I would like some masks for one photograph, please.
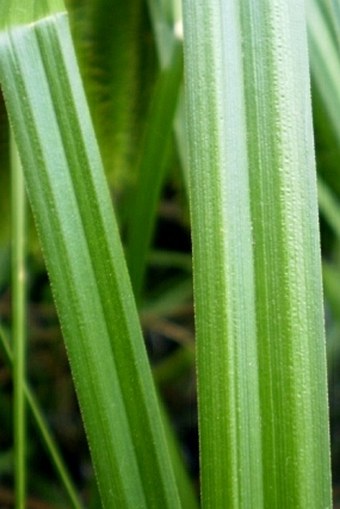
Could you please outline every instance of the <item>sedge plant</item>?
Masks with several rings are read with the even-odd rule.
[[[303,1],[201,0],[131,2],[95,0],[83,2],[55,0],[3,0],[0,5],[0,81],[59,317],[103,508],[165,508],[252,509],[294,509],[331,507],[326,363],[316,179],[307,41],[307,18]],[[150,253],[160,194],[175,149],[190,207],[190,226],[192,238],[200,463],[200,497],[194,493],[181,453],[155,384],[142,333],[138,309],[142,318],[190,297],[188,258],[164,253],[165,264],[176,262],[186,276],[172,285],[153,306],[144,299],[147,268],[158,252]],[[25,397],[34,414],[74,508],[82,504],[26,382],[24,366],[24,285],[14,290],[13,350],[4,344],[13,366],[15,386],[16,508],[25,508]],[[138,107],[138,35],[140,16],[147,11],[150,18],[160,70],[149,90],[149,108]],[[15,240],[14,273],[22,283],[24,201],[18,159],[13,164],[13,197],[21,206],[12,210]],[[189,338],[154,377],[156,381],[193,364],[193,349]],[[336,117],[319,75],[319,53],[312,68],[325,115],[331,118],[336,133]],[[336,198],[331,203],[320,179],[320,199],[335,230],[338,223]],[[316,28],[322,21],[315,0],[310,5],[310,40],[319,48]],[[109,183],[119,197],[128,186],[126,203],[114,213]],[[330,45],[339,32],[329,27]],[[126,251],[121,242],[127,230]],[[135,142],[138,129],[145,133]]]

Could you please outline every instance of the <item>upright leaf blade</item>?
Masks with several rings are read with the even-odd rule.
[[[191,158],[191,199],[195,280],[196,318],[198,338],[198,365],[203,507],[263,507],[278,508],[330,507],[329,446],[320,257],[317,217],[316,186],[306,45],[306,32],[303,2],[252,0],[242,2],[215,0],[211,2],[185,0],[184,5],[185,64],[187,83],[188,118]]]
[[[339,88],[340,76],[340,24],[337,15],[340,5],[338,1],[328,2],[321,0],[307,0],[306,6],[308,26],[309,54],[312,82],[313,115],[314,119],[314,130],[316,135],[317,157],[318,172],[331,187],[336,194],[340,196],[340,172],[338,162],[340,158],[340,122],[339,118],[340,104],[340,92]]]
[[[123,0],[66,0],[65,4],[68,9],[75,46],[90,110],[106,174],[116,188],[127,180],[131,179],[130,162],[135,156],[136,136],[139,127],[138,122],[140,84],[141,54],[144,49],[144,35],[141,31],[141,22],[142,18],[141,0],[131,0],[127,2]]]
[[[38,2],[26,2],[27,10],[24,19],[27,24],[15,26],[15,8],[10,27],[0,35],[0,74],[9,113],[23,163],[28,191],[41,239],[59,313],[99,484],[104,507],[179,507],[178,497],[153,384],[117,229],[90,118],[77,68],[66,14],[62,11],[41,19],[29,18]],[[16,6],[21,18],[20,2],[11,2]]]
[[[24,382],[24,391],[27,403],[43,440],[52,462],[69,497],[70,502],[74,509],[82,509],[83,505],[78,495],[74,484],[72,480],[53,436],[46,421],[37,399],[25,381]],[[13,364],[13,355],[10,348],[10,342],[4,330],[0,326],[0,339],[7,361],[10,365]]]
[[[276,0],[270,3],[249,1],[242,3],[242,32],[244,37],[245,71],[251,208],[253,228],[256,284],[256,305],[260,374],[264,486],[265,505],[272,508],[289,507],[330,507],[330,486],[329,448],[325,353],[316,182],[312,128],[305,14],[303,2]]]
[[[241,41],[239,23],[238,2],[187,0],[184,4],[184,39],[188,110],[187,124],[190,147],[190,190],[193,242],[194,284],[196,308],[197,347],[202,498],[203,506],[212,508],[221,507],[262,507],[261,437],[260,433],[259,392],[257,365],[254,285],[244,101]]]
[[[26,368],[26,271],[25,263],[26,247],[25,237],[26,215],[26,200],[22,167],[12,135],[11,138],[11,182],[12,186],[11,201],[12,206],[11,210],[12,228],[12,308],[13,364],[14,405],[13,419],[15,462],[15,485],[16,507],[20,509],[25,506],[26,494],[26,420],[25,389],[24,384]]]

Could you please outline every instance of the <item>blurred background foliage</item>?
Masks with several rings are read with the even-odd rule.
[[[171,49],[172,28],[179,16],[178,2],[131,0],[66,0],[79,63],[100,148],[121,230],[122,239],[127,245],[129,232],[129,211],[138,186],[138,169],[146,133],[152,122],[150,112],[158,96],[157,89]],[[198,449],[194,358],[194,334],[191,271],[191,249],[188,206],[185,183],[185,147],[181,107],[176,114],[175,136],[168,142],[158,204],[152,221],[153,242],[148,254],[146,276],[140,300],[140,313],[155,377],[168,409],[193,481],[198,487]],[[320,226],[322,250],[328,361],[334,495],[335,507],[340,507],[340,91],[339,2],[309,0],[307,4],[309,33],[316,157],[319,182]],[[43,261],[32,219],[28,223],[27,247],[28,303],[28,378],[86,506],[96,508],[100,505],[66,355]],[[10,253],[9,129],[3,101],[0,96],[0,321],[3,333],[10,335],[11,322]],[[29,507],[33,509],[69,507],[68,499],[56,475],[40,433],[29,413],[28,429]],[[13,508],[12,382],[11,367],[2,350],[0,356],[0,508]],[[155,24],[158,7],[163,9],[163,23]],[[154,176],[161,169],[155,167]]]

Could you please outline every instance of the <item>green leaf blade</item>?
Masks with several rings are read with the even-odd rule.
[[[188,1],[184,3],[184,39],[187,88],[189,139],[191,154],[191,169],[190,186],[194,265],[194,283],[196,307],[198,381],[199,395],[202,499],[203,507],[262,507],[261,441],[259,416],[256,341],[250,210],[247,192],[248,184],[244,114],[242,99],[242,69],[240,65],[241,41],[233,23],[237,8],[235,2],[229,2],[228,7],[219,2]],[[224,43],[232,48],[227,54],[224,50]],[[222,93],[227,87],[230,95]]]
[[[26,221],[26,200],[23,175],[21,165],[14,141],[11,138],[11,181],[12,195],[11,199],[12,207],[11,213],[13,237],[12,244],[12,322],[14,350],[13,375],[14,392],[13,396],[14,441],[15,463],[15,491],[16,505],[19,509],[25,505],[26,493],[26,443],[27,439],[26,420],[25,389],[24,383],[26,368],[26,316],[27,312],[26,299],[26,247],[25,243],[26,239],[25,231]]]
[[[172,55],[168,67],[161,72],[157,82],[149,109],[148,120],[138,162],[138,175],[136,192],[131,196],[130,211],[128,217],[128,234],[126,255],[129,272],[137,302],[143,288],[148,254],[156,221],[157,206],[159,201],[167,167],[173,122],[182,75],[182,45],[176,40],[173,45]]]
[[[184,4],[185,60],[187,85],[189,140],[191,156],[191,207],[193,232],[194,271],[198,348],[198,369],[202,479],[203,507],[300,507],[330,507],[330,476],[325,354],[315,172],[307,59],[305,18],[302,3],[278,1],[214,2],[209,4],[187,0]],[[258,450],[256,459],[251,455]]]
[[[77,493],[75,486],[64,462],[60,452],[43,414],[35,395],[29,387],[26,381],[24,381],[24,391],[27,403],[34,418],[37,427],[45,444],[47,450],[63,485],[72,505],[76,509],[82,509],[83,505]],[[10,348],[10,342],[4,330],[0,326],[0,339],[8,364],[13,365],[13,355]]]
[[[263,457],[265,505],[272,507],[330,507],[330,484],[329,445],[325,353],[321,283],[320,250],[316,193],[316,178],[313,146],[307,51],[306,22],[302,3],[284,2],[278,1],[269,6],[266,2],[242,4],[242,26],[244,34],[246,96],[247,109],[250,190],[253,224],[256,285],[257,318],[263,436]]]
[[[104,507],[157,507],[161,500],[165,507],[178,507],[178,499],[156,398],[117,230],[88,111],[77,70],[66,16],[61,14],[38,21],[32,26],[13,28],[8,35],[1,34],[1,76],[8,107],[20,150],[31,202],[40,233],[65,338],[99,483]]]

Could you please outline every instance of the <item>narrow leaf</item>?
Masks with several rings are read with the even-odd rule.
[[[42,411],[34,394],[25,381],[24,382],[24,392],[27,403],[34,418],[37,427],[40,433],[47,450],[58,474],[63,484],[68,495],[73,508],[76,509],[82,509],[82,505],[73,482],[68,471],[57,445],[54,438],[51,433]],[[10,347],[9,340],[0,326],[0,339],[9,364],[13,364],[13,356]]]
[[[340,123],[339,119],[340,103],[340,93],[339,89],[340,75],[340,25],[338,16],[339,10],[339,1],[308,0],[306,3],[308,26],[309,54],[312,80],[312,89],[314,128],[316,137],[317,159],[318,172],[322,176],[326,183],[330,184],[333,190],[340,196],[340,173],[339,169],[340,149]]]
[[[333,35],[331,23],[332,19],[332,11],[328,2],[323,2],[319,0],[308,0],[306,5],[308,17],[308,28],[311,70],[314,81],[322,100],[339,145],[340,145],[340,124],[339,120],[340,102],[340,60],[339,53],[340,49],[339,44],[338,34]],[[339,20],[335,19],[336,23]]]
[[[24,389],[24,383],[26,367],[26,280],[25,257],[26,252],[25,245],[26,207],[26,200],[22,168],[13,137],[11,141],[11,162],[12,190],[11,194],[12,244],[12,332],[14,347],[13,376],[14,394],[14,442],[15,464],[15,491],[16,505],[18,509],[24,508],[26,501],[26,411]]]
[[[212,2],[185,0],[184,5],[184,32],[191,170],[190,185],[192,216],[197,336],[201,458],[202,470],[202,498],[204,507],[281,508],[330,507],[330,477],[325,352],[321,284],[321,272],[307,51],[306,23],[303,2],[276,0],[272,2],[248,0],[241,2],[216,0]]]
[[[326,220],[333,230],[340,243],[340,202],[329,187],[319,178],[318,181],[318,199],[320,211]]]
[[[32,16],[37,8],[40,15],[40,2],[29,1],[22,10],[21,2],[10,2],[13,7],[10,28],[0,34],[0,75],[10,117],[24,168],[27,187],[40,236],[69,355],[71,366],[88,436],[104,507],[179,507],[178,497],[155,392],[109,195],[77,67],[66,14],[59,3],[49,3],[52,15],[38,19]],[[0,18],[7,20],[5,7]]]
[[[254,282],[246,139],[241,39],[238,2],[187,0],[184,4],[184,34],[188,138],[190,146],[190,190],[193,244],[194,284],[196,316],[202,501],[204,507],[248,507],[262,508],[262,483],[261,444],[257,363]]]
[[[139,300],[145,274],[148,250],[149,250],[156,219],[157,208],[164,179],[171,138],[173,121],[182,74],[182,46],[176,41],[173,47],[172,57],[167,68],[162,71],[157,82],[151,104],[145,133],[138,164],[138,177],[136,190],[132,197],[128,222],[128,234],[126,256],[132,284],[137,301]]]
[[[114,0],[66,0],[65,4],[69,12],[72,33],[89,106],[106,174],[116,188],[131,177],[130,162],[135,155],[137,114],[139,110],[140,86],[141,53],[144,49],[144,33],[141,33],[142,7],[142,0]]]

